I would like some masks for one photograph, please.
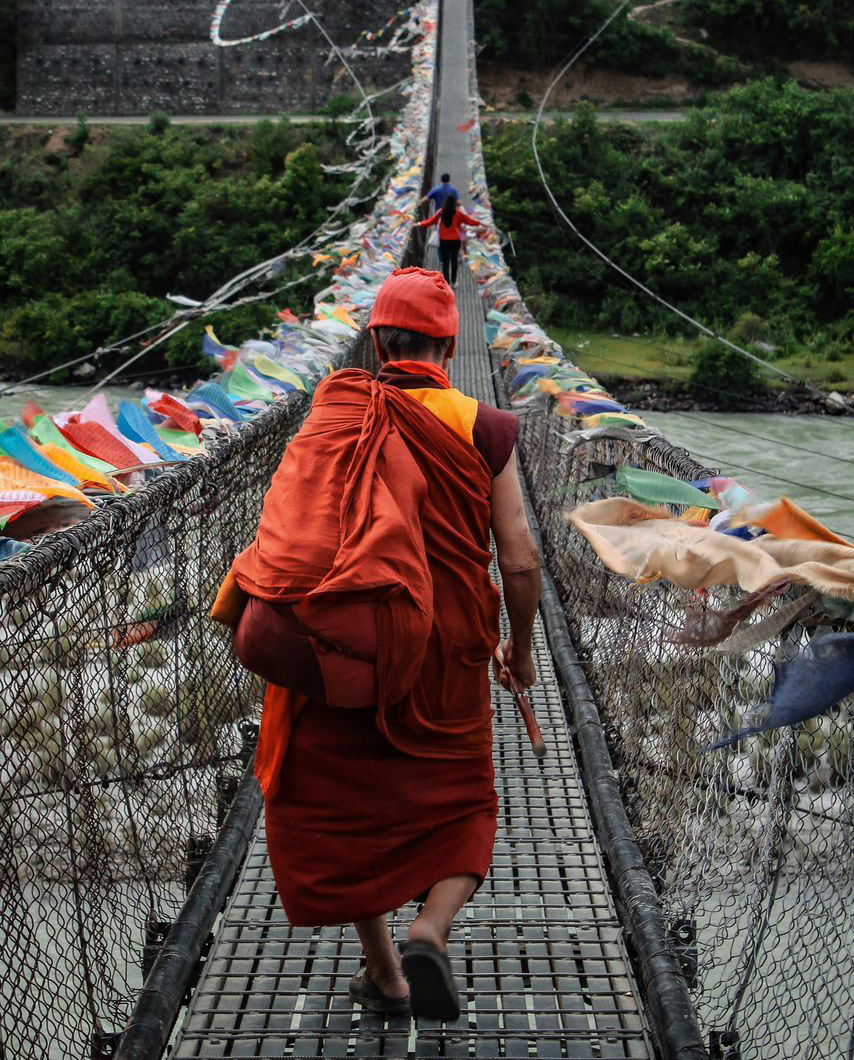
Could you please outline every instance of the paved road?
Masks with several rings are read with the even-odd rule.
[[[180,115],[170,116],[171,124],[194,125],[214,125],[225,124],[244,125],[253,124],[265,119],[276,120],[286,115],[292,123],[303,124],[332,119],[326,114],[288,114],[276,113],[272,114],[240,115]],[[1,114],[0,124],[50,126],[72,125],[76,123],[78,117],[62,116],[24,116],[12,114]],[[150,119],[150,115],[118,116],[86,116],[86,121],[92,125],[147,125]],[[361,116],[357,119],[348,115],[336,119],[343,122],[361,120]]]
[[[646,122],[676,122],[685,120],[686,112],[680,110],[646,109],[601,109],[596,112],[601,121]],[[284,115],[277,113],[250,115],[182,115],[170,116],[171,123],[181,125],[246,125],[255,123],[264,119],[277,120]],[[74,125],[78,118],[67,116],[23,116],[11,114],[1,114],[0,124],[50,126]],[[87,116],[86,121],[92,125],[148,125],[149,115],[123,116]],[[510,120],[516,122],[533,122],[535,115],[532,111],[505,112],[501,111],[481,111],[482,121]],[[332,119],[322,114],[287,114],[288,119],[295,124],[305,124]],[[545,120],[551,122],[560,118],[571,119],[573,111],[569,110],[545,112]],[[336,120],[343,122],[358,120],[344,115]]]
[[[685,120],[688,111],[675,109],[609,109],[597,109],[598,120],[605,121],[641,123],[646,122],[679,122]],[[481,121],[508,120],[518,122],[534,122],[536,112],[526,111],[505,112],[500,111],[481,112]],[[544,121],[552,122],[560,118],[570,120],[573,115],[573,110],[545,111]]]

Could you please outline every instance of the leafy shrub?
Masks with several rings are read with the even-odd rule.
[[[86,120],[85,115],[78,115],[76,125],[72,131],[65,136],[65,142],[72,150],[74,154],[79,155],[84,149],[86,145],[91,140],[91,129]]]
[[[174,307],[161,299],[167,291],[204,299],[228,277],[299,242],[328,217],[328,207],[339,201],[349,184],[348,178],[323,174],[322,163],[343,160],[341,141],[324,126],[293,126],[286,120],[245,129],[176,128],[160,136],[146,129],[113,129],[72,160],[58,154],[59,167],[46,163],[44,149],[48,137],[40,135],[0,160],[0,355],[10,369],[36,359],[45,366],[70,359],[172,314]],[[202,328],[192,324],[153,357],[193,369],[199,362]],[[242,339],[270,323],[270,307],[258,306],[221,316],[224,328],[245,329],[228,341]],[[306,311],[321,280],[289,293],[291,308]],[[282,282],[307,271],[304,261],[283,275]]]
[[[148,128],[150,133],[155,136],[163,136],[171,125],[171,120],[168,114],[161,110],[156,110],[150,115],[149,119]]]
[[[5,319],[1,334],[8,354],[18,362],[57,363],[94,352],[97,347],[108,344],[168,317],[172,311],[167,302],[135,292],[113,292],[102,290],[89,290],[70,298],[53,293],[14,309]]]
[[[485,59],[515,67],[538,69],[564,60],[614,11],[610,0],[530,0],[525,6],[506,0],[478,0],[475,6],[476,32]],[[726,83],[741,73],[739,65],[723,58],[718,59],[703,49],[685,49],[668,30],[632,20],[623,12],[597,41],[591,60],[598,66],[636,74],[641,69],[647,76],[664,76],[678,73],[690,77],[692,81],[716,86]]]
[[[813,0],[808,4],[800,0],[684,0],[682,6],[690,22],[706,31],[712,43],[742,55],[762,58],[773,56],[784,58],[813,59],[837,58],[847,62],[854,53],[854,11],[849,0]]]
[[[765,321],[765,337],[787,352],[821,328],[832,328],[854,302],[854,230],[854,162],[848,149],[854,124],[854,91],[812,92],[794,84],[767,79],[737,88],[690,112],[686,122],[644,130],[601,124],[589,104],[575,108],[572,121],[549,124],[540,141],[541,159],[554,194],[582,233],[623,268],[680,309],[701,321]],[[674,326],[674,316],[624,283],[544,208],[544,194],[530,150],[529,130],[504,125],[485,128],[485,161],[497,223],[514,236],[514,270],[526,298],[529,291],[558,296],[547,305],[553,324],[576,328],[593,326],[630,331]]]
[[[254,174],[259,177],[265,176],[278,177],[284,172],[286,156],[297,147],[298,137],[291,122],[285,117],[275,124],[268,119],[258,122],[253,128],[249,143],[250,155]]]
[[[810,274],[819,286],[819,296],[824,305],[832,311],[841,312],[854,303],[854,227],[844,227],[841,223],[817,245],[811,265]]]
[[[688,381],[689,387],[706,396],[711,392],[715,393],[721,408],[734,407],[757,394],[763,387],[758,366],[749,359],[718,342],[710,342],[702,345],[696,353],[695,362]]]
[[[762,339],[766,334],[766,326],[761,317],[752,312],[745,312],[740,315],[732,329],[729,338],[738,345],[750,345]]]
[[[326,116],[334,118],[343,116],[348,114],[358,105],[359,99],[348,95],[338,95],[331,98],[321,109],[320,113]]]

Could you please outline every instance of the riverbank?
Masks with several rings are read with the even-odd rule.
[[[633,411],[701,411],[705,412],[734,411],[796,415],[850,416],[842,402],[854,409],[850,400],[834,392],[826,398],[800,387],[768,387],[754,394],[728,400],[725,404],[713,394],[703,396],[686,385],[650,380],[627,379],[600,373],[595,377],[617,400]]]
[[[746,394],[727,386],[727,379],[722,379],[719,386],[702,388],[690,385],[689,380],[700,344],[700,340],[669,337],[663,340],[648,336],[577,331],[549,326],[548,334],[561,344],[569,358],[598,380],[615,398],[634,411],[654,410],[667,411],[740,411],[813,415],[846,415],[842,405],[821,395],[838,393],[843,401],[854,407],[854,347],[835,361],[819,360],[815,350],[805,349],[769,362],[793,377],[808,380],[820,393],[816,393],[805,386],[791,384],[769,370],[761,372],[763,385],[756,393]]]

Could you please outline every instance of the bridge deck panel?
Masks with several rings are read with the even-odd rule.
[[[462,999],[461,1020],[450,1025],[401,1018],[383,1019],[351,1005],[346,987],[359,965],[360,948],[353,927],[297,928],[289,926],[276,893],[260,825],[233,896],[225,912],[173,1052],[176,1058],[275,1057],[427,1059],[432,1057],[573,1059],[649,1058],[654,1055],[586,803],[560,693],[542,624],[537,620],[534,651],[540,680],[531,696],[550,751],[543,763],[533,757],[511,696],[494,686],[496,783],[499,795],[499,831],[492,870],[480,891],[459,916],[449,948]],[[468,187],[469,137],[457,130],[470,116],[468,53],[470,5],[457,0],[444,6],[437,174],[447,169],[460,188]],[[456,385],[473,396],[494,404],[493,369],[483,335],[483,312],[472,275],[463,264],[456,291],[462,319],[459,350],[451,372]],[[415,911],[410,906],[389,918],[394,938],[402,939]],[[436,268],[436,251],[429,251],[428,262]]]

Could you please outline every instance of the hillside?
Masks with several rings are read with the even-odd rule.
[[[572,120],[547,126],[540,144],[544,167],[555,194],[582,232],[622,267],[679,308],[741,343],[759,343],[764,356],[797,361],[801,378],[818,378],[829,387],[845,385],[854,369],[854,156],[854,91],[812,92],[796,84],[768,79],[735,87],[689,113],[685,122],[641,127],[598,122],[590,104],[579,105]],[[632,335],[638,333],[685,334],[685,326],[673,315],[632,288],[586,248],[548,210],[531,151],[529,125],[490,123],[485,134],[485,158],[498,224],[512,234],[515,256],[511,265],[531,309],[543,324],[574,330],[589,329]],[[715,370],[723,373],[737,370],[724,356]]]
[[[560,108],[583,98],[599,104],[695,102],[711,90],[763,76],[791,77],[812,88],[854,87],[854,7],[846,0],[821,0],[808,6],[793,0],[659,0],[633,8],[616,19],[566,81],[557,87],[551,102]],[[571,55],[614,9],[610,0],[535,0],[521,9],[505,0],[475,0],[476,21],[479,44],[479,83],[486,104],[512,110],[538,103],[557,64]]]
[[[0,374],[9,377],[77,357],[171,315],[175,307],[163,298],[167,292],[202,300],[231,276],[299,242],[329,216],[329,209],[345,197],[354,177],[325,172],[322,165],[352,161],[352,150],[344,143],[352,128],[332,120],[303,125],[262,121],[254,125],[170,126],[165,114],[142,127],[90,126],[83,120],[70,127],[0,126]],[[271,322],[276,306],[260,303],[212,319],[223,341],[240,341]],[[184,328],[164,349],[166,365],[197,367],[204,325],[197,323]],[[286,295],[293,310],[305,309],[324,281],[313,279]],[[310,261],[302,261],[282,273],[281,282],[311,270]],[[359,205],[341,215],[345,224],[366,207]],[[164,363],[153,357],[146,361],[153,371]],[[379,170],[370,185],[378,186]]]

